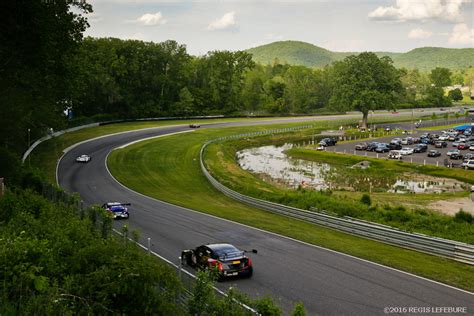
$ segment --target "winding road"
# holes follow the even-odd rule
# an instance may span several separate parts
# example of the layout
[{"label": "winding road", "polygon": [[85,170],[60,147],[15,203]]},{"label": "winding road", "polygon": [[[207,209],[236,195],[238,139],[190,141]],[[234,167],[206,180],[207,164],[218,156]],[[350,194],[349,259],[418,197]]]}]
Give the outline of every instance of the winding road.
[{"label": "winding road", "polygon": [[[258,248],[258,254],[252,254],[255,272],[251,279],[239,279],[219,283],[218,287],[224,290],[233,285],[253,297],[272,296],[287,314],[296,302],[302,301],[310,315],[382,315],[385,307],[457,307],[466,308],[467,314],[474,314],[474,294],[349,256],[236,223],[214,217],[153,199],[131,191],[114,180],[106,166],[106,158],[110,151],[117,147],[140,139],[190,130],[187,126],[181,125],[128,132],[100,138],[79,144],[67,151],[58,164],[57,174],[59,186],[70,192],[79,192],[86,204],[100,204],[109,201],[126,201],[131,203],[131,216],[127,223],[131,229],[139,229],[143,240],[150,237],[153,243],[152,250],[175,263],[182,250],[206,243],[225,241],[244,249]],[[201,127],[208,128],[242,125],[257,125],[256,121],[210,124]],[[93,158],[89,164],[76,164],[74,158],[83,153],[89,153]],[[257,124],[268,124],[287,121],[283,120],[262,121]],[[118,225],[126,223],[122,220]]]}]

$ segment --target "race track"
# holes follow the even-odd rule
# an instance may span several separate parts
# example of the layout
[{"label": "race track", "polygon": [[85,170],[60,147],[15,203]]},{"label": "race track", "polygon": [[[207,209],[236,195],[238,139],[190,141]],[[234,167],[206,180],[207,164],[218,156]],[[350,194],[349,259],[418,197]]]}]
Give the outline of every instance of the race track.
[{"label": "race track", "polygon": [[[109,136],[83,143],[71,149],[63,156],[58,165],[58,181],[61,187],[70,192],[79,192],[86,204],[101,204],[108,201],[131,202],[131,216],[129,220],[115,223],[119,225],[127,223],[131,229],[140,229],[142,241],[150,237],[153,244],[151,249],[169,260],[177,263],[181,250],[191,248],[201,244],[226,241],[244,249],[257,249],[258,253],[251,256],[254,263],[254,276],[250,279],[233,280],[219,283],[218,287],[224,290],[230,286],[234,286],[254,297],[270,295],[288,312],[296,302],[303,302],[309,314],[330,315],[382,315],[385,307],[466,307],[468,314],[474,314],[474,294],[420,278],[375,264],[242,225],[152,199],[133,192],[116,182],[107,171],[105,159],[111,150],[121,145],[144,138],[189,130],[188,126],[176,126],[150,129]],[[74,161],[77,156],[86,153],[94,157],[89,164],[79,164]],[[258,123],[247,123],[235,122],[205,125],[201,128],[210,128]],[[266,125],[276,121],[264,121]]]}]

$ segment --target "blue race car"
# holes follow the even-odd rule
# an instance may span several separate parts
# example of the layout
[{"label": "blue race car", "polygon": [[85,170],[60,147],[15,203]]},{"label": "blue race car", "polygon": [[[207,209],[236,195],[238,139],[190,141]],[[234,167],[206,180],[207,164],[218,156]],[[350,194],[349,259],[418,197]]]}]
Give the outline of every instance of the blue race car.
[{"label": "blue race car", "polygon": [[102,208],[109,212],[111,216],[114,219],[127,219],[129,218],[129,214],[128,209],[126,206],[130,206],[130,203],[109,202],[102,205]]}]

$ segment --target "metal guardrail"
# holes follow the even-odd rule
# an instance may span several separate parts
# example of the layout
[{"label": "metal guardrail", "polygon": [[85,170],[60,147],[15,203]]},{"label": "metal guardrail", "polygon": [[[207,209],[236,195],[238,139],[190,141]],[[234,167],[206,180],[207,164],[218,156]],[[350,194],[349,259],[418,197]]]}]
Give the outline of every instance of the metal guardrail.
[{"label": "metal guardrail", "polygon": [[333,216],[319,212],[314,209],[310,211],[296,208],[271,202],[247,196],[232,190],[219,182],[214,178],[206,168],[204,162],[204,151],[209,144],[219,141],[269,134],[289,132],[299,129],[311,127],[305,126],[298,128],[293,128],[237,135],[229,137],[224,137],[206,142],[201,148],[200,153],[200,163],[201,169],[205,176],[215,188],[229,197],[245,204],[278,214],[302,220],[352,234],[394,245],[419,251],[432,255],[440,256],[450,258],[467,264],[474,265],[474,245],[464,243],[456,241],[439,238],[416,233],[410,233],[394,228],[388,226],[347,217],[342,218]]}]

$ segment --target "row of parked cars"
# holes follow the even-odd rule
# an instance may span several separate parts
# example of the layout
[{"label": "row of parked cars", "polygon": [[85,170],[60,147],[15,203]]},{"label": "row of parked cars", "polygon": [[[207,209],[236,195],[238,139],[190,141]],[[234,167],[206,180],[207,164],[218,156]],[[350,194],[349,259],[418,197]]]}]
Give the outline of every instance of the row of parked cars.
[{"label": "row of parked cars", "polygon": [[[384,153],[388,152],[388,158],[393,159],[401,159],[405,156],[417,153],[423,153],[427,152],[427,157],[442,157],[442,152],[438,150],[450,146],[455,147],[455,149],[449,150],[446,155],[450,160],[463,160],[461,166],[467,169],[474,169],[474,138],[470,128],[463,132],[452,130],[444,131],[440,134],[435,134],[425,133],[418,137],[393,138],[389,143],[374,142],[366,143],[360,143],[355,146],[355,150],[365,150],[380,153]],[[473,152],[463,153],[467,149]],[[429,145],[437,149],[429,149]],[[416,145],[413,147],[407,147],[410,145]],[[451,141],[451,145],[447,144]]]}]

